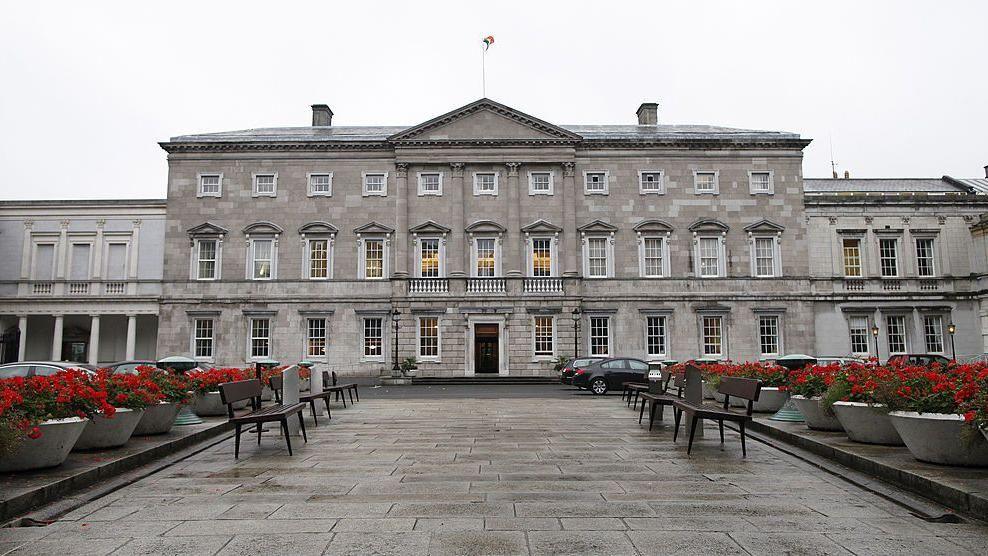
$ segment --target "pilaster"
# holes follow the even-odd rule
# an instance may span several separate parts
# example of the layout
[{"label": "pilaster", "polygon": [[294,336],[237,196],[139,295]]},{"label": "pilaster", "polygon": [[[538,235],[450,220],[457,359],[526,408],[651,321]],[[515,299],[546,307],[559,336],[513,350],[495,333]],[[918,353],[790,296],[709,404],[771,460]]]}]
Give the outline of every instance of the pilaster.
[{"label": "pilaster", "polygon": [[452,218],[448,252],[448,277],[461,277],[467,275],[465,261],[469,260],[466,249],[465,234],[465,213],[463,169],[464,163],[451,163],[450,201],[452,206]]},{"label": "pilaster", "polygon": [[573,277],[580,275],[577,259],[578,246],[576,240],[578,235],[575,210],[577,195],[575,183],[575,164],[571,162],[563,162],[562,200],[563,206],[563,221],[562,225],[563,231],[560,249],[564,252],[564,276]]},{"label": "pilaster", "polygon": [[508,213],[508,222],[506,236],[506,245],[504,261],[506,265],[506,276],[522,276],[522,258],[520,254],[521,229],[520,218],[520,199],[518,170],[521,164],[517,162],[506,162],[507,171]]},{"label": "pilaster", "polygon": [[392,276],[398,278],[407,278],[409,265],[408,258],[408,210],[407,163],[396,163],[396,195],[395,239],[394,243],[395,257],[395,268]]}]

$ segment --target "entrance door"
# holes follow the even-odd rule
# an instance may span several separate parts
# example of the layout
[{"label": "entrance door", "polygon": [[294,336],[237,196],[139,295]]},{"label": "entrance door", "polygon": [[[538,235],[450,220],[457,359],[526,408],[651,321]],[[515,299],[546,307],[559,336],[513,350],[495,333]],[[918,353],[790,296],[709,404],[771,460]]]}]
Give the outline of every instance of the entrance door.
[{"label": "entrance door", "polygon": [[475,373],[499,373],[499,333],[497,324],[475,324],[475,328],[474,332],[475,342],[474,350],[475,354]]}]

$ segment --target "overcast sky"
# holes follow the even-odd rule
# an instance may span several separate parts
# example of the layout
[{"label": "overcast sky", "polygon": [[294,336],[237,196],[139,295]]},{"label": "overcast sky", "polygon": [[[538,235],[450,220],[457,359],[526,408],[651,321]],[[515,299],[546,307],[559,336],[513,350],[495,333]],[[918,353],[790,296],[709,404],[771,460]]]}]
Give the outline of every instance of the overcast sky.
[{"label": "overcast sky", "polygon": [[654,2],[540,2],[456,2],[184,2],[4,2],[0,10],[0,168],[0,199],[164,197],[166,186],[166,156],[156,143],[181,134],[261,127],[309,125],[311,103],[330,104],[337,125],[413,125],[481,97],[481,39],[491,33],[497,40],[487,56],[487,97],[557,124],[631,124],[641,101],[659,101],[661,123],[695,123],[797,132],[815,140],[805,151],[804,174],[808,177],[830,176],[831,144],[839,167],[855,177],[982,177],[988,160],[988,1]]}]

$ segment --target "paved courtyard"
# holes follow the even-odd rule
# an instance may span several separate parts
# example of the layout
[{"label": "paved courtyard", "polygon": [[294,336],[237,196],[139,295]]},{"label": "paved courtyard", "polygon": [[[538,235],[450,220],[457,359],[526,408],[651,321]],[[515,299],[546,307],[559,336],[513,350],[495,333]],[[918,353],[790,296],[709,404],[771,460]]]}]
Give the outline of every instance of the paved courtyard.
[{"label": "paved courtyard", "polygon": [[910,516],[907,510],[767,446],[751,441],[747,460],[742,460],[736,434],[730,433],[722,451],[713,428],[687,458],[684,439],[674,444],[670,424],[649,432],[637,424],[637,416],[614,396],[594,398],[557,387],[532,388],[530,396],[482,397],[417,397],[415,388],[400,396],[375,396],[368,390],[356,407],[334,409],[334,420],[309,428],[309,441],[290,458],[273,430],[260,448],[248,435],[239,461],[233,460],[233,441],[227,441],[78,509],[49,527],[0,529],[0,554],[622,554],[984,554],[988,545],[988,529],[979,524],[932,524]]}]

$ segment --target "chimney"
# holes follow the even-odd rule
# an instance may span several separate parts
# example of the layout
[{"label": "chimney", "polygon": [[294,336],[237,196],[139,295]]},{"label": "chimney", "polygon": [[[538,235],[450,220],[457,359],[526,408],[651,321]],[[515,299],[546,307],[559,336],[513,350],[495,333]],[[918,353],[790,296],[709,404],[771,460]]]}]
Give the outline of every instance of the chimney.
[{"label": "chimney", "polygon": [[331,109],[326,104],[316,104],[311,105],[312,113],[312,127],[329,127],[331,124],[333,113]]},{"label": "chimney", "polygon": [[849,171],[845,170],[844,173],[844,179],[850,179],[850,176]]},{"label": "chimney", "polygon": [[657,125],[657,115],[658,103],[642,103],[637,111],[638,121],[638,125]]},{"label": "chimney", "polygon": [[984,168],[985,172],[985,176],[987,180],[988,178],[988,166],[987,164]]}]

